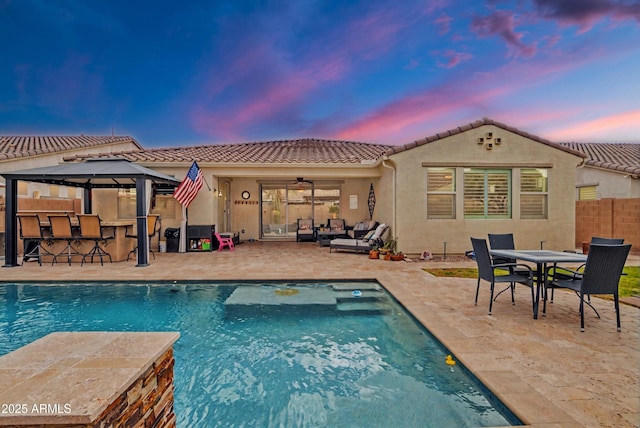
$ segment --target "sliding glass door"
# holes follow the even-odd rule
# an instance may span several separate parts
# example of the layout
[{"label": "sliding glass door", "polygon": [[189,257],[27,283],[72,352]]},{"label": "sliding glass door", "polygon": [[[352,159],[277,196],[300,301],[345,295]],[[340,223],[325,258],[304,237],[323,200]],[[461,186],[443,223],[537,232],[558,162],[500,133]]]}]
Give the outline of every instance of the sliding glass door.
[{"label": "sliding glass door", "polygon": [[312,218],[312,199],[313,187],[311,183],[298,183],[294,184],[262,185],[261,198],[261,238],[295,238],[297,227],[297,219],[300,218],[308,219]]},{"label": "sliding glass door", "polygon": [[261,238],[295,238],[297,227],[297,219],[314,219],[314,224],[318,226],[325,223],[328,218],[339,215],[340,190],[338,184],[324,185],[306,181],[302,182],[262,184],[261,189]]}]

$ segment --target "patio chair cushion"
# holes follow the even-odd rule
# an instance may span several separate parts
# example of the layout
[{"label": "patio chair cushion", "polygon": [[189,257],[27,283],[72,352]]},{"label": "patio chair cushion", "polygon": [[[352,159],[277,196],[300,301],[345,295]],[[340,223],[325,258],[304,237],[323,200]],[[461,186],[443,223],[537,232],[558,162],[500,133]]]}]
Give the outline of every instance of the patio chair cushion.
[{"label": "patio chair cushion", "polygon": [[380,238],[382,234],[386,227],[387,227],[385,223],[382,223],[376,228],[373,236],[369,238],[371,239],[369,240],[375,240]]},{"label": "patio chair cushion", "polygon": [[358,222],[354,225],[353,230],[367,230],[366,224],[363,222]]},{"label": "patio chair cushion", "polygon": [[331,224],[331,230],[335,231],[339,231],[344,230],[343,223],[337,222]]},{"label": "patio chair cushion", "polygon": [[375,220],[371,219],[372,220],[367,220],[363,221],[364,225],[365,225],[364,230],[371,230],[375,228],[377,223]]}]

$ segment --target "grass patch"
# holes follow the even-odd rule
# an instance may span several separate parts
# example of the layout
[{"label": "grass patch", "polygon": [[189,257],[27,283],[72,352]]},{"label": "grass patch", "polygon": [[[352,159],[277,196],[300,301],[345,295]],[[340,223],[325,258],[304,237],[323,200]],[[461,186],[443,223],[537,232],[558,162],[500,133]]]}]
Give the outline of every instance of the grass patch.
[{"label": "grass patch", "polygon": [[[621,297],[626,297],[634,295],[640,295],[640,267],[636,266],[627,266],[622,271],[627,274],[620,277],[619,292]],[[426,268],[425,271],[435,276],[440,277],[474,278],[477,278],[477,268]]]},{"label": "grass patch", "polygon": [[633,295],[638,296],[640,295],[640,267],[636,266],[626,266],[622,271],[627,274],[622,276],[619,283],[619,294],[624,297]]},{"label": "grass patch", "polygon": [[447,277],[470,278],[478,278],[478,272],[476,268],[429,268],[423,270],[435,276],[440,277]]}]

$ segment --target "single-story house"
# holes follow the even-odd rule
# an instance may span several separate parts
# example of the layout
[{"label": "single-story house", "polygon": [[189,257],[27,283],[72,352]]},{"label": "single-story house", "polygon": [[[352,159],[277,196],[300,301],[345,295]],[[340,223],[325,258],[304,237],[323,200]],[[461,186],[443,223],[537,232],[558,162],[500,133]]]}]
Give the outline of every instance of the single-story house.
[{"label": "single-story house", "polygon": [[[118,156],[180,179],[184,178],[193,160],[198,163],[206,182],[188,210],[189,224],[215,225],[218,231],[238,232],[241,240],[295,239],[297,218],[312,218],[318,227],[332,217],[344,218],[348,226],[369,218],[369,200],[371,188],[375,197],[373,220],[390,225],[390,235],[399,237],[399,248],[406,253],[435,252],[462,253],[470,248],[469,236],[486,237],[487,233],[514,232],[517,246],[524,248],[574,249],[576,168],[584,162],[585,154],[486,118],[476,122],[430,136],[406,145],[394,146],[356,142],[307,139],[122,151]],[[107,219],[130,218],[134,212],[134,195],[124,190],[96,190],[93,204],[95,212]],[[179,227],[182,207],[170,196],[157,193],[154,197],[152,212],[161,214],[164,227]],[[64,158],[68,161],[83,159],[88,155],[78,155]]]},{"label": "single-story house", "polygon": [[622,238],[633,245],[632,252],[638,252],[640,248],[640,143],[562,143],[563,146],[579,151],[587,155],[587,160],[576,172],[576,246],[589,242],[592,236],[601,236]]},{"label": "single-story house", "polygon": [[[137,150],[143,150],[142,146],[133,138],[128,136],[0,136],[0,173],[57,165],[64,162],[64,157],[79,155],[90,155]],[[54,207],[60,211],[69,208],[76,211],[81,208],[82,189],[21,181],[17,183],[21,209],[32,209],[37,206]],[[4,256],[5,208],[5,184],[4,179],[0,174],[0,256]]]},{"label": "single-story house", "polygon": [[[65,157],[80,155],[91,155],[144,149],[134,138],[127,136],[81,136],[0,136],[0,173],[56,165],[62,163]],[[36,183],[20,182],[18,192],[21,197],[61,197],[68,198],[81,197],[81,191],[78,189],[78,195],[67,193],[71,188],[44,185]],[[4,185],[0,190],[0,195],[4,195]],[[0,184],[4,184],[4,179],[0,175]]]},{"label": "single-story house", "polygon": [[584,166],[578,168],[576,176],[576,200],[596,200],[608,198],[626,199],[631,198],[640,198],[640,143],[561,143],[562,146],[584,153],[588,156]]}]

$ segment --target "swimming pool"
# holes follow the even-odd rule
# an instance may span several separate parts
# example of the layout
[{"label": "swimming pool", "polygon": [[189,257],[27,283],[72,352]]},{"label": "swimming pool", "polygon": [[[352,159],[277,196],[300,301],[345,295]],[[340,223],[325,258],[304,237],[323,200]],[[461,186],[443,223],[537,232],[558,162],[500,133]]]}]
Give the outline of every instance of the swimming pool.
[{"label": "swimming pool", "polygon": [[[487,393],[481,385],[458,364],[452,368],[445,364],[446,350],[376,283],[296,283],[276,284],[236,283],[134,284],[0,285],[0,356],[54,331],[180,331],[181,337],[175,345],[175,409],[179,427],[248,426],[344,427],[491,426],[518,424],[517,419]],[[265,295],[288,303],[271,305],[272,301],[260,301]],[[344,302],[330,305],[331,296],[344,296]],[[352,290],[361,292],[356,299],[347,299]],[[305,302],[307,294],[314,297]]]}]

